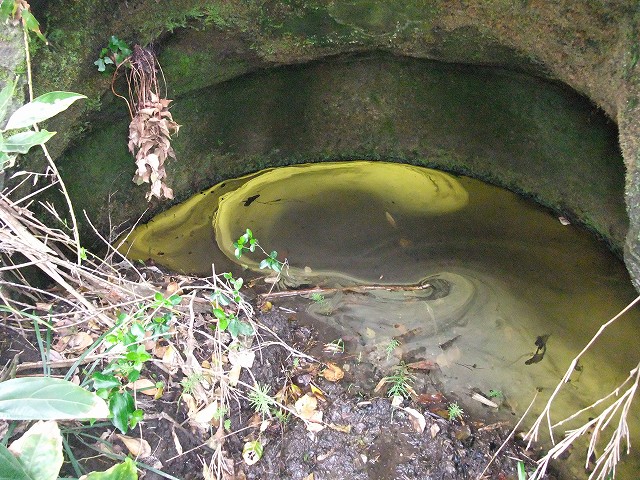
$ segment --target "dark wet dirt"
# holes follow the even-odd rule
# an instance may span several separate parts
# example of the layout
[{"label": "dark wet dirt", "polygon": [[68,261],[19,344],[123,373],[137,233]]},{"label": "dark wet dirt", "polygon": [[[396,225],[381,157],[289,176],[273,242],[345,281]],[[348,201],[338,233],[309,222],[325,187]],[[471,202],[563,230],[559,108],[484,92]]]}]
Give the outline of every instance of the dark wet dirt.
[{"label": "dark wet dirt", "polygon": [[[423,401],[404,401],[403,407],[412,407],[425,415],[426,427],[422,433],[417,432],[408,413],[391,405],[391,400],[382,392],[373,392],[380,375],[371,365],[362,364],[359,376],[351,371],[340,382],[330,382],[314,373],[311,381],[325,393],[317,405],[324,415],[324,423],[335,426],[312,434],[302,421],[292,416],[284,423],[274,419],[262,433],[247,399],[232,400],[231,430],[238,433],[226,437],[223,450],[234,473],[225,474],[224,479],[271,479],[312,480],[335,479],[517,479],[517,459],[524,461],[528,471],[532,472],[534,452],[528,451],[515,440],[510,440],[481,478],[483,471],[510,431],[506,422],[464,416],[462,421],[451,421],[431,412],[433,405]],[[187,408],[180,398],[180,375],[172,377],[152,367],[151,376],[166,383],[166,391],[160,400],[141,400],[145,415],[141,433],[151,446],[152,455],[140,461],[156,470],[141,469],[141,478],[157,480],[164,478],[187,480],[204,478],[202,471],[203,462],[210,462],[214,451],[206,443],[215,431],[202,433],[191,430],[187,422]],[[87,471],[106,469],[115,462],[109,456],[125,454],[126,450],[116,436],[112,426],[106,423],[83,432],[80,436],[68,435],[69,444],[81,467]],[[283,346],[271,345],[260,350],[251,372],[258,383],[270,385],[271,392],[276,392],[291,378],[296,378],[294,359]],[[308,326],[298,324],[295,314],[281,311],[276,306],[268,313],[259,315],[258,321],[268,326],[285,342],[303,351],[328,341],[316,337],[317,332]],[[24,359],[39,360],[32,343],[12,330],[2,327],[2,350],[0,356],[3,366],[18,351],[23,351]],[[243,462],[242,451],[245,441],[260,438],[264,448],[263,458],[250,467]],[[437,372],[418,372],[416,385],[420,393],[433,392],[437,383]],[[61,478],[77,477],[70,463],[65,461]],[[98,436],[110,447],[105,455],[95,451]],[[240,380],[252,384],[254,379],[244,370]],[[353,385],[354,378],[370,378],[364,385]],[[202,349],[197,354],[202,360],[211,354]],[[333,354],[329,360],[341,364],[340,355]],[[174,437],[180,444],[184,454],[178,454]],[[299,382],[304,392],[309,386]],[[60,426],[72,427],[77,424],[68,423]],[[139,429],[129,435],[139,435]]]}]

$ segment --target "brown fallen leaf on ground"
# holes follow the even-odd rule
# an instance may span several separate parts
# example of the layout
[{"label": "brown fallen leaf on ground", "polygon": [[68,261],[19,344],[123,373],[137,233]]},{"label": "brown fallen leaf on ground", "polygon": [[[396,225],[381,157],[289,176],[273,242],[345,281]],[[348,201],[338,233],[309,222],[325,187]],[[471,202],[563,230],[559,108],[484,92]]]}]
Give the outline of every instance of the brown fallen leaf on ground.
[{"label": "brown fallen leaf on ground", "polygon": [[132,455],[141,458],[145,458],[151,455],[152,450],[148,442],[141,438],[136,438],[118,434],[115,435],[119,438],[124,444]]},{"label": "brown fallen leaf on ground", "polygon": [[161,394],[160,389],[156,388],[156,383],[146,378],[140,378],[134,382],[129,384],[128,386],[137,392],[140,393],[157,398],[158,394],[162,395]]},{"label": "brown fallen leaf on ground", "polygon": [[331,382],[336,382],[340,380],[344,377],[344,371],[335,363],[330,362],[326,364],[326,368],[323,370],[322,375],[325,379]]},{"label": "brown fallen leaf on ground", "polygon": [[418,433],[423,433],[426,427],[426,420],[423,414],[416,410],[409,407],[402,409],[408,414],[414,428]]}]

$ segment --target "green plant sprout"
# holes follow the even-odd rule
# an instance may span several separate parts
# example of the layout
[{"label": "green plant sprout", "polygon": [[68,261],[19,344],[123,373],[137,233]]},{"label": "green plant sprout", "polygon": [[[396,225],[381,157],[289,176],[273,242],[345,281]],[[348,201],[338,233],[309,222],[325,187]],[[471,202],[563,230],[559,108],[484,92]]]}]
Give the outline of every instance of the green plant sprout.
[{"label": "green plant sprout", "polygon": [[454,402],[449,404],[447,409],[448,411],[449,420],[452,421],[459,419],[461,419],[464,412],[462,408],[456,403],[458,402]]},{"label": "green plant sprout", "polygon": [[184,394],[192,394],[197,385],[205,376],[199,372],[195,372],[183,378],[180,382],[181,387]]},{"label": "green plant sprout", "polygon": [[383,382],[390,385],[387,391],[388,396],[391,397],[400,396],[404,398],[410,398],[414,392],[412,386],[415,378],[409,371],[409,369],[405,363],[403,361],[395,367],[392,375],[383,378]]},{"label": "green plant sprout", "polygon": [[247,394],[251,405],[255,412],[260,414],[264,418],[265,418],[271,415],[271,407],[275,402],[269,394],[270,388],[268,385],[261,385],[260,383],[256,383],[255,387]]},{"label": "green plant sprout", "polygon": [[311,292],[310,298],[313,302],[317,303],[321,303],[325,301],[325,296],[318,292],[313,292],[312,294]]},{"label": "green plant sprout", "polygon": [[277,258],[278,253],[274,250],[268,254],[260,245],[250,229],[246,229],[246,231],[243,235],[239,237],[237,241],[232,244],[235,248],[234,253],[237,259],[240,259],[245,252],[255,252],[256,248],[258,248],[267,256],[259,263],[259,268],[262,269],[268,268],[279,274],[285,266],[285,262],[280,262]]},{"label": "green plant sprout", "polygon": [[391,340],[387,345],[385,349],[386,353],[386,360],[389,361],[394,351],[399,347],[401,343],[396,339],[391,339]]},{"label": "green plant sprout", "polygon": [[106,48],[102,48],[98,59],[94,63],[97,67],[99,72],[104,72],[109,64],[116,67],[126,60],[132,53],[130,46],[124,41],[115,36],[111,36],[108,46]]},{"label": "green plant sprout", "polygon": [[490,391],[489,389],[488,396],[490,398],[503,398],[504,396],[501,390],[495,389],[491,389]]}]

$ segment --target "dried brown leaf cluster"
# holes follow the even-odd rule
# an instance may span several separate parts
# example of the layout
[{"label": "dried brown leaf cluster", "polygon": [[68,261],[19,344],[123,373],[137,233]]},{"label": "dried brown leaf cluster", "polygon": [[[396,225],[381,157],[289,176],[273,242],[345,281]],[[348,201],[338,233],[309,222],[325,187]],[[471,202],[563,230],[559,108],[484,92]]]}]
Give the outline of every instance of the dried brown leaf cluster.
[{"label": "dried brown leaf cluster", "polygon": [[[129,126],[129,137],[128,148],[135,157],[137,170],[132,180],[137,184],[147,183],[152,186],[146,196],[147,200],[156,197],[169,199],[173,198],[173,190],[166,185],[167,172],[164,165],[168,158],[176,158],[171,143],[171,136],[178,133],[179,126],[173,119],[169,107],[171,101],[162,94],[160,85],[164,83],[160,66],[152,50],[135,45],[132,53],[121,65],[128,66],[127,76],[129,99],[119,95],[112,89],[116,95],[127,101],[132,119]],[[114,81],[118,71],[116,70]]]},{"label": "dried brown leaf cluster", "polygon": [[146,196],[149,201],[153,196],[160,199],[165,198],[169,199],[173,198],[173,190],[166,185],[165,180],[167,176],[164,164],[168,157],[175,158],[175,154],[170,142],[171,135],[178,132],[179,126],[173,119],[168,107],[171,100],[158,98],[156,94],[152,92],[150,101],[137,111],[129,126],[129,137],[128,148],[135,157],[137,169],[133,181],[137,184],[148,183],[152,186]]}]

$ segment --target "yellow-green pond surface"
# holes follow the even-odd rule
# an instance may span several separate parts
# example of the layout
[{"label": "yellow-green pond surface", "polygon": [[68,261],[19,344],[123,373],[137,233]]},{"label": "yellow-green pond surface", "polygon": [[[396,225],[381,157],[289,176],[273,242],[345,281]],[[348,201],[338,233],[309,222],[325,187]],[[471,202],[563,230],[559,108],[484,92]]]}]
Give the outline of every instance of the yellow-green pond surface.
[{"label": "yellow-green pond surface", "polygon": [[[137,228],[123,247],[133,259],[150,259],[178,271],[204,275],[228,270],[235,260],[232,243],[249,227],[266,251],[275,250],[291,264],[285,285],[347,286],[357,284],[430,284],[434,287],[416,291],[386,291],[326,294],[323,301],[299,300],[288,304],[335,336],[347,339],[347,346],[365,360],[388,366],[403,358],[435,360],[440,367],[445,390],[463,397],[473,389],[502,391],[508,409],[522,414],[539,386],[543,390],[532,411],[537,414],[573,359],[603,323],[625,307],[636,295],[623,264],[592,236],[570,225],[563,225],[553,214],[509,192],[473,179],[413,166],[380,162],[346,162],[311,164],[271,169],[216,185]],[[640,358],[640,312],[636,308],[611,327],[582,359],[552,410],[556,420],[604,396],[624,380]],[[534,356],[537,337],[548,335],[547,350],[540,362],[526,362]],[[640,416],[637,400],[630,413],[630,427],[638,448]],[[256,270],[262,256],[246,253],[241,259],[243,266]],[[389,357],[385,349],[393,338],[402,343]],[[627,460],[629,471],[640,472],[640,461],[634,458]],[[467,410],[480,411],[485,408],[471,400],[463,402]]]}]

